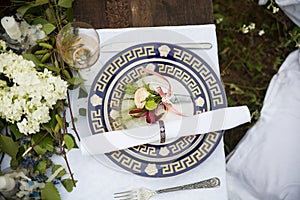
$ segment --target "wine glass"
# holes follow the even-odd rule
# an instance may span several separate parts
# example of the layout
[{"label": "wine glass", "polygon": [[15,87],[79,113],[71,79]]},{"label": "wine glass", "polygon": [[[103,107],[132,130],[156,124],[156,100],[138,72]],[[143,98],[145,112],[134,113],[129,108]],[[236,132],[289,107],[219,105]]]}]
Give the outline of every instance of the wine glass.
[{"label": "wine glass", "polygon": [[56,39],[58,51],[63,60],[71,67],[77,69],[82,69],[90,67],[98,60],[100,53],[100,41],[99,36],[97,32],[93,27],[93,26],[87,23],[83,22],[73,22],[64,26],[59,32]]}]

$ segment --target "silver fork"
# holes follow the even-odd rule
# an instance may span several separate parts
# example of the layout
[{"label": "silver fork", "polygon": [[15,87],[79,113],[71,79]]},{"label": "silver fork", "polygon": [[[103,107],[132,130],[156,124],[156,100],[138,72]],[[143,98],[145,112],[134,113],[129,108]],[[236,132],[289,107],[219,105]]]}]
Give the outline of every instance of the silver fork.
[{"label": "silver fork", "polygon": [[206,188],[212,188],[220,186],[220,182],[219,178],[215,177],[209,179],[194,183],[181,186],[178,186],[164,189],[156,190],[151,190],[146,188],[142,188],[134,189],[129,191],[114,193],[114,197],[115,199],[124,200],[147,200],[154,195],[164,193],[177,191],[184,190],[188,190]]}]

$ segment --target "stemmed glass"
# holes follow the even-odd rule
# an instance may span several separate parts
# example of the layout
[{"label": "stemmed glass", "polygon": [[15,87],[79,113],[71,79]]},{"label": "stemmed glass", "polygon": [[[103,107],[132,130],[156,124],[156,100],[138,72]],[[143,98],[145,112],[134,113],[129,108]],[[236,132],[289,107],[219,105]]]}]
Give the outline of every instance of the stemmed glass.
[{"label": "stemmed glass", "polygon": [[100,53],[100,41],[99,36],[97,32],[93,27],[93,26],[87,23],[83,22],[73,22],[64,26],[59,32],[56,39],[57,43],[57,47],[60,55],[63,60],[71,67],[77,69],[82,69],[90,67],[98,60]]}]

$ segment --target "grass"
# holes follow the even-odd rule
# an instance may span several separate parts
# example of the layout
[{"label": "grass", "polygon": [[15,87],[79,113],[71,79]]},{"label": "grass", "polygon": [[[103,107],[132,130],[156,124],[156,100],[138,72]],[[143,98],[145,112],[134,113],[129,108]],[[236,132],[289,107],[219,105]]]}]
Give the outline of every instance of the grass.
[{"label": "grass", "polygon": [[[252,122],[238,127],[225,132],[224,140],[226,153],[232,151],[249,128],[255,124],[259,117],[267,87],[272,77],[277,71],[289,53],[296,49],[299,44],[300,34],[300,28],[295,25],[280,9],[278,13],[273,13],[273,7],[278,7],[276,4],[261,6],[255,1],[251,0],[240,1],[236,0],[214,0],[214,16],[217,27],[217,33],[219,49],[219,57],[221,76],[226,91],[228,102],[228,106],[247,105],[249,107],[252,117]],[[247,32],[245,27],[250,27]]]}]

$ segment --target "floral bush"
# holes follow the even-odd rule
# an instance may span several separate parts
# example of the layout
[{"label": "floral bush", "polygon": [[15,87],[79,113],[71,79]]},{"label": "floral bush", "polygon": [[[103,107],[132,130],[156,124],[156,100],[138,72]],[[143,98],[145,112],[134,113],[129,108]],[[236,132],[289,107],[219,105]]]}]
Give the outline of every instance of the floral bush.
[{"label": "floral bush", "polygon": [[[16,185],[13,191],[0,191],[0,196],[7,198],[20,199],[51,199],[55,200],[61,198],[56,187],[63,187],[70,193],[77,182],[68,162],[67,153],[77,146],[76,142],[80,140],[75,125],[70,105],[69,90],[79,87],[83,80],[75,76],[77,72],[61,60],[56,45],[56,35],[63,26],[73,21],[72,6],[73,0],[35,0],[31,1],[21,0],[11,0],[11,14],[16,20],[20,27],[23,27],[23,33],[21,37],[13,41],[9,39],[5,33],[5,29],[1,29],[0,54],[0,152],[10,158],[9,170],[3,172],[4,176],[15,180]],[[52,159],[54,155],[62,157],[65,162],[64,166],[53,163]],[[1,166],[3,157],[1,155]]]}]

